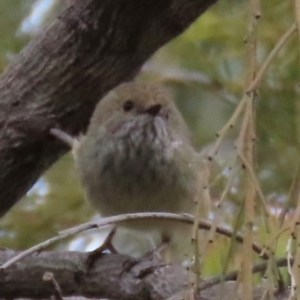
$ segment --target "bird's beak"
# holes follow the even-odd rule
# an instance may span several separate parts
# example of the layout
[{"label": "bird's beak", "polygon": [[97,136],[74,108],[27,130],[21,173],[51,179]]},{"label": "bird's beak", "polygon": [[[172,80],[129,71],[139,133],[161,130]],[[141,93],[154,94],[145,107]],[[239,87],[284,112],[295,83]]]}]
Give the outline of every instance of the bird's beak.
[{"label": "bird's beak", "polygon": [[158,115],[161,110],[162,106],[161,104],[156,104],[154,105],[153,105],[147,108],[147,109],[143,112],[146,113],[154,117]]}]

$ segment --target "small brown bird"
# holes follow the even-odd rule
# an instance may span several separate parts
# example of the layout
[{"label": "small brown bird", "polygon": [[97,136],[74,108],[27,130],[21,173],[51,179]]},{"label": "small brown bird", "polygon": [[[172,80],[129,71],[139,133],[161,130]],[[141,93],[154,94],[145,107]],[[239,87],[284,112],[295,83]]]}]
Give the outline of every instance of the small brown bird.
[{"label": "small brown bird", "polygon": [[[132,82],[120,85],[101,100],[96,108],[85,136],[81,138],[78,145],[73,152],[81,181],[87,198],[103,217],[127,213],[140,212],[162,212],[189,213],[193,212],[195,206],[194,202],[197,192],[197,164],[195,152],[191,145],[188,131],[185,123],[167,91],[162,87],[156,84]],[[124,223],[124,227],[144,235],[148,234],[152,240],[148,250],[152,250],[167,239],[176,252],[185,251],[177,249],[186,247],[191,241],[191,234],[179,234],[179,224],[171,221],[140,221]],[[123,249],[117,249],[121,254]],[[178,248],[178,244],[185,245]],[[183,257],[184,253],[178,256]]]}]

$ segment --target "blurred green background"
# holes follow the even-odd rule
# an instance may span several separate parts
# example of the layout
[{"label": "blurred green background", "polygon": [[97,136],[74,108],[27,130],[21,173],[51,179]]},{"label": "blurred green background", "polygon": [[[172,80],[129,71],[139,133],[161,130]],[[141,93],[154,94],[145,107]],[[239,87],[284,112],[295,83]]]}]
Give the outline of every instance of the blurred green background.
[{"label": "blurred green background", "polygon": [[[163,83],[172,90],[175,99],[191,130],[195,144],[199,151],[210,148],[215,141],[217,132],[226,122],[242,97],[246,73],[245,50],[245,40],[247,33],[249,13],[249,1],[221,0],[204,14],[183,34],[159,50],[147,63],[139,76],[139,80],[149,80]],[[275,222],[284,207],[289,207],[291,216],[297,201],[296,195],[287,203],[289,190],[296,173],[299,160],[300,121],[299,82],[299,42],[295,33],[270,66],[259,88],[256,103],[257,138],[256,147],[256,172],[264,193],[272,210]],[[83,198],[71,155],[68,154],[55,164],[36,184],[23,200],[18,203],[0,222],[0,246],[23,249],[54,235],[58,231],[92,219],[96,214],[88,205]],[[67,1],[57,0],[0,0],[0,70],[4,70],[14,57],[29,41],[46,28],[51,21],[65,6]],[[262,4],[262,17],[259,22],[258,37],[258,62],[262,63],[282,35],[294,23],[294,7],[292,1],[264,0]],[[213,202],[219,198],[228,178],[228,171],[234,150],[234,144],[239,128],[238,124],[228,134],[214,164],[210,185],[210,191]],[[235,214],[239,209],[241,201],[238,178],[236,177],[222,212],[222,224],[229,226],[235,222]],[[210,274],[219,272],[224,254],[220,252],[220,245],[229,246],[229,240],[222,237],[217,237],[215,243],[211,245],[204,271]],[[85,250],[89,240],[78,239],[70,244],[62,243],[61,248],[72,245],[72,249]],[[285,237],[280,240],[277,248],[278,254],[285,254]],[[261,241],[266,234],[257,230],[257,241]],[[261,218],[258,214],[257,225],[260,229]]]}]

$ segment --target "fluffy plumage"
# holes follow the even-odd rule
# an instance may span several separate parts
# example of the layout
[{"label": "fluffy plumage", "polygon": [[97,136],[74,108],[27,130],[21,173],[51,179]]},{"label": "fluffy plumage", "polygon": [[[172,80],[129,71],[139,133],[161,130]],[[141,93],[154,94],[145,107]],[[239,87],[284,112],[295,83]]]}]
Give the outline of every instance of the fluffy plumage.
[{"label": "fluffy plumage", "polygon": [[[180,114],[167,91],[161,86],[155,84],[131,82],[123,84],[112,91],[100,101],[94,113],[86,134],[80,141],[74,152],[77,167],[87,198],[102,216],[108,216],[136,212],[159,212],[192,213],[195,206],[194,202],[197,192],[197,167],[196,156],[191,144],[187,128]],[[179,227],[173,223],[161,221],[144,222],[140,221],[123,225],[140,232],[148,232],[152,237],[156,235],[154,244],[157,246],[163,239],[175,240],[176,231]],[[190,236],[186,234],[181,236],[183,243],[190,243]],[[162,238],[157,239],[157,235]]]}]

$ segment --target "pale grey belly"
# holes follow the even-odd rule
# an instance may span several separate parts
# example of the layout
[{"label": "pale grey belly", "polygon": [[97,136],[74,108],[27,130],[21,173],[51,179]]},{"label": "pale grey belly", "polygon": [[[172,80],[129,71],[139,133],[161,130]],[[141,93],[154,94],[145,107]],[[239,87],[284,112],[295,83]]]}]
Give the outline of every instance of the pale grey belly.
[{"label": "pale grey belly", "polygon": [[90,187],[87,191],[87,196],[91,202],[99,211],[101,215],[106,216],[137,212],[190,212],[193,201],[193,187],[195,184],[193,174],[188,174],[188,172],[182,172],[172,161],[150,159],[129,160],[117,161],[112,156],[106,160],[106,164],[101,165],[101,170],[95,178],[90,178],[91,182]]}]

